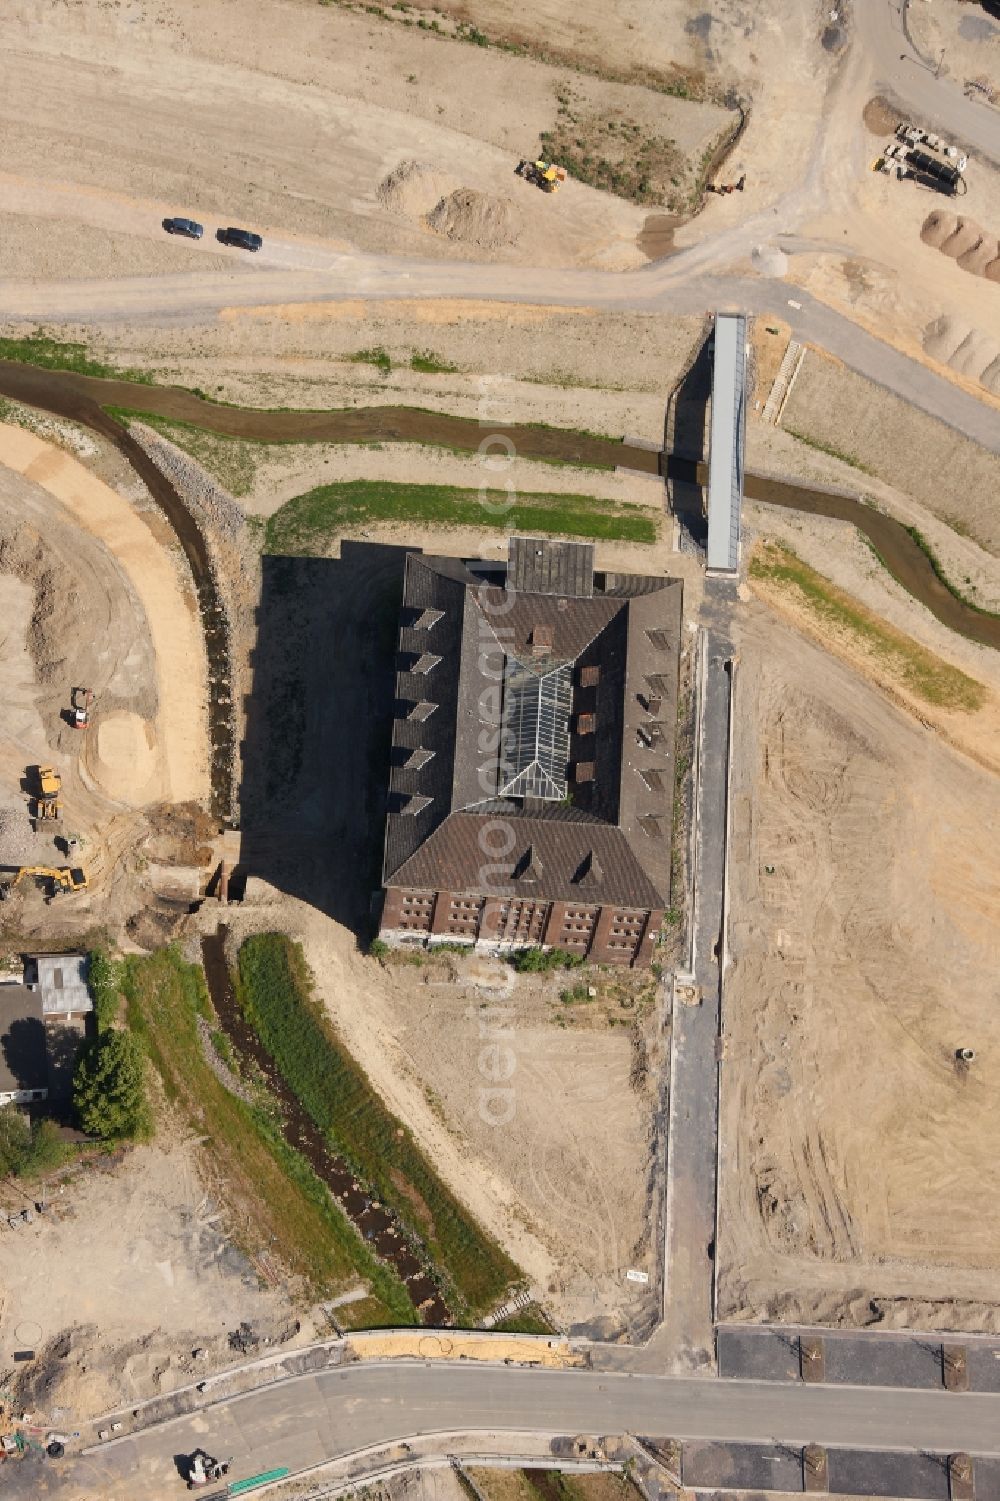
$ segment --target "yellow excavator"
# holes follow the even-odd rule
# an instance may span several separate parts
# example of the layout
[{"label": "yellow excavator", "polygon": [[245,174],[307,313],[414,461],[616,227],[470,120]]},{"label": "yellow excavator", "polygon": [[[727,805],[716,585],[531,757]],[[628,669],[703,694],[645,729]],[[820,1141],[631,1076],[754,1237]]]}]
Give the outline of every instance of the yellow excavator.
[{"label": "yellow excavator", "polygon": [[0,886],[0,900],[6,899],[22,880],[29,878],[35,878],[46,883],[48,887],[47,898],[50,901],[64,894],[73,893],[87,890],[90,882],[85,871],[82,867],[68,867],[24,866],[17,868],[11,880]]},{"label": "yellow excavator", "polygon": [[61,788],[61,777],[53,767],[39,766],[36,769],[36,783],[37,789],[34,800],[34,818],[36,825],[43,822],[58,821],[62,816],[62,805],[59,799]]},{"label": "yellow excavator", "polygon": [[558,165],[539,159],[533,161],[529,160],[521,160],[514,172],[546,193],[554,193],[558,191],[561,183],[565,182],[567,175],[565,169]]}]

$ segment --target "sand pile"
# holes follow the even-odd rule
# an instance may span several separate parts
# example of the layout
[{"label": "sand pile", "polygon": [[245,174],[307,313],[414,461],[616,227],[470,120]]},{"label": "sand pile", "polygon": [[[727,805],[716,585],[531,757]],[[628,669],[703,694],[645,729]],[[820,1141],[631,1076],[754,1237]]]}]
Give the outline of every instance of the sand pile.
[{"label": "sand pile", "polygon": [[943,254],[957,260],[971,250],[981,241],[984,232],[975,222],[959,217],[955,231],[939,246]]},{"label": "sand pile", "polygon": [[920,238],[926,244],[939,250],[944,244],[957,230],[959,221],[955,215],[935,209],[925,220],[920,232]]},{"label": "sand pile", "polygon": [[1000,348],[994,339],[959,319],[947,315],[943,315],[926,326],[922,340],[924,350],[932,358],[948,365],[958,373],[979,381],[987,390],[996,391],[1000,380]]},{"label": "sand pile", "polygon": [[766,277],[783,277],[788,270],[788,262],[787,255],[776,246],[758,245],[753,248],[751,256],[751,263],[755,271]]},{"label": "sand pile", "polygon": [[993,394],[1000,396],[1000,354],[983,370],[979,377],[979,381],[982,386]]},{"label": "sand pile", "polygon": [[27,640],[38,682],[45,687],[65,680],[68,666],[68,650],[78,626],[80,611],[79,591],[72,572],[45,548],[39,533],[26,524],[15,532],[0,532],[0,572],[9,573],[31,584],[36,594]]},{"label": "sand pile", "polygon": [[475,245],[488,250],[497,250],[516,243],[521,229],[520,218],[511,200],[484,194],[470,188],[460,188],[439,201],[427,218],[427,223],[435,232],[453,240]]},{"label": "sand pile", "polygon": [[983,276],[988,265],[998,257],[998,244],[996,239],[983,235],[971,249],[967,251],[959,258],[958,263],[961,268],[977,276]]},{"label": "sand pile", "polygon": [[455,178],[427,164],[411,159],[400,163],[385,177],[376,190],[377,202],[389,212],[412,218],[422,218],[432,211],[456,186]]}]

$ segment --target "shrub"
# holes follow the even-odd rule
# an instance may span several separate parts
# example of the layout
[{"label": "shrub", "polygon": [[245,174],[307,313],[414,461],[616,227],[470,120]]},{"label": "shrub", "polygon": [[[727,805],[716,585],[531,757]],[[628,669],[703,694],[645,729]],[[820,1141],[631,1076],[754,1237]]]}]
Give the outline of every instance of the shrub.
[{"label": "shrub", "polygon": [[557,948],[547,949],[532,947],[516,951],[511,957],[511,962],[515,970],[520,973],[547,973],[561,968],[566,969],[577,968],[586,963],[585,956]]},{"label": "shrub", "polygon": [[75,1070],[73,1100],[81,1130],[101,1139],[134,1138],[150,1134],[150,1113],[146,1096],[145,1053],[137,1039],[127,1032],[112,1030],[99,1035],[83,1049]]},{"label": "shrub", "polygon": [[120,1001],[120,975],[119,968],[104,948],[90,950],[88,970],[88,984],[94,1003],[95,1021],[98,1033],[104,1033],[112,1027],[117,1018]]},{"label": "shrub", "polygon": [[30,1125],[20,1111],[8,1107],[0,1110],[0,1176],[35,1177],[54,1170],[60,1166],[72,1152],[72,1147],[60,1138],[56,1125],[51,1120],[39,1120]]}]

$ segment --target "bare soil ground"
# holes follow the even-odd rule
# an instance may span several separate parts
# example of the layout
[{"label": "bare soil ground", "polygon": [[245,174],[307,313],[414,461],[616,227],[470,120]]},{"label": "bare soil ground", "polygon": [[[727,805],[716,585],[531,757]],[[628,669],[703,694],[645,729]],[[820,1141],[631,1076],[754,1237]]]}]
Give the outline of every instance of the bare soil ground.
[{"label": "bare soil ground", "polygon": [[[157,877],[142,850],[147,811],[199,798],[207,787],[201,643],[189,583],[163,543],[161,517],[143,509],[132,475],[130,495],[111,489],[66,449],[85,450],[87,436],[60,425],[60,448],[20,427],[0,426],[0,581],[6,606],[0,661],[5,712],[0,730],[0,865],[62,865],[66,859],[49,830],[33,832],[29,821],[32,765],[51,764],[62,774],[64,819],[58,832],[76,834],[91,887],[52,912],[31,884],[20,887],[3,910],[5,933],[43,933],[50,939],[97,927],[118,928],[152,895]],[[79,733],[68,722],[71,687],[83,685],[96,693],[90,729]],[[187,852],[167,841],[163,861],[178,868],[188,863]]]},{"label": "bare soil ground", "polygon": [[[371,301],[360,298],[336,303],[229,309],[216,322],[193,329],[164,326],[137,331],[122,323],[93,337],[87,329],[70,330],[68,336],[87,340],[96,354],[118,365],[152,372],[156,380],[205,391],[208,396],[249,406],[330,407],[401,403],[478,416],[487,422],[541,420],[620,436],[626,432],[652,440],[662,439],[665,396],[682,375],[698,341],[708,335],[705,318],[609,314],[593,308],[561,308],[455,299]],[[415,372],[410,365],[415,355],[455,369],[434,373]],[[391,368],[384,373],[375,362],[384,353]]]},{"label": "bare soil ground", "polygon": [[937,0],[933,5],[922,1],[909,9],[907,20],[909,31],[915,45],[925,58],[940,64],[941,74],[963,84],[977,79],[996,90],[1000,66],[1000,18],[979,5],[963,0]]},{"label": "bare soil ground", "polygon": [[[184,212],[211,222],[203,248],[215,262],[214,223],[250,223],[267,236],[271,228],[327,237],[370,249],[434,255],[484,256],[551,264],[639,265],[644,257],[636,245],[645,210],[575,181],[549,197],[513,175],[519,157],[537,155],[542,134],[557,123],[568,68],[447,38],[407,17],[406,26],[344,9],[267,1],[250,12],[228,0],[172,0],[166,8],[137,0],[126,10],[90,2],[81,7],[26,11],[11,44],[18,56],[6,79],[3,169],[6,188],[29,223],[29,240],[18,234],[5,248],[5,273],[73,274],[74,247],[63,238],[47,257],[44,236],[31,234],[47,217],[79,218],[114,235],[130,232],[129,206],[138,202],[148,211],[150,232],[165,213]],[[641,85],[567,74],[587,116],[632,124],[642,140],[662,135],[675,143],[677,182],[689,192],[701,161],[733,117],[715,103],[684,101]],[[447,233],[436,233],[426,217],[456,189],[488,194],[513,228],[505,243],[483,239],[474,216],[453,220]],[[386,208],[377,190],[407,160],[430,169],[438,192]],[[89,188],[88,205],[71,203],[74,184]],[[95,249],[85,243],[81,266],[94,266]],[[613,36],[615,18],[609,16],[599,30]],[[104,67],[110,50],[117,59],[113,76]],[[68,115],[77,121],[72,135],[62,129]]]},{"label": "bare soil ground", "polygon": [[[71,1429],[84,1418],[175,1389],[246,1357],[230,1347],[230,1339],[247,1320],[260,1347],[292,1338],[299,1330],[284,1291],[262,1289],[251,1267],[227,1242],[216,1207],[204,1190],[198,1149],[190,1142],[168,1139],[164,1141],[66,1172],[43,1190],[50,1210],[16,1232],[5,1230],[0,1240],[0,1367],[14,1382],[17,1403],[37,1414],[35,1422]],[[9,1185],[2,1190],[4,1206],[19,1211],[24,1205],[24,1193]],[[11,1365],[15,1350],[35,1349],[36,1361],[24,1367]]]},{"label": "bare soil ground", "polygon": [[865,468],[917,501],[959,533],[970,538],[994,556],[1000,553],[1000,528],[992,498],[1000,481],[1000,458],[848,370],[809,351],[786,404],[781,422],[788,432],[798,433],[860,462],[863,471],[855,477],[858,490],[866,485]]},{"label": "bare soil ground", "polygon": [[[851,671],[753,605],[740,630],[731,873],[733,962],[727,996],[728,1061],[724,1072],[720,1295],[722,1317],[856,1324],[879,1320],[908,1327],[1000,1328],[1000,1279],[993,1217],[998,1141],[988,1062],[1000,1043],[992,1003],[992,956],[1000,929],[1000,889],[989,845],[1000,805],[997,780],[945,746]],[[974,1047],[977,1059],[967,1070],[957,1064],[956,1048]]]}]

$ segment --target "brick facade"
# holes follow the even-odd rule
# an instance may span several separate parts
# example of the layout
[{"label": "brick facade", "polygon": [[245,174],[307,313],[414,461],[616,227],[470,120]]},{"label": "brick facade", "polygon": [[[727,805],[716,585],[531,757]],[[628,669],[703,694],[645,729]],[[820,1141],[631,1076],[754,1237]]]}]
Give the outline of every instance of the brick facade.
[{"label": "brick facade", "polygon": [[490,952],[537,946],[565,949],[595,963],[646,966],[651,963],[663,915],[662,910],[640,910],[557,901],[530,901],[468,893],[413,891],[388,886],[380,928],[381,936],[391,941],[464,942]]}]

